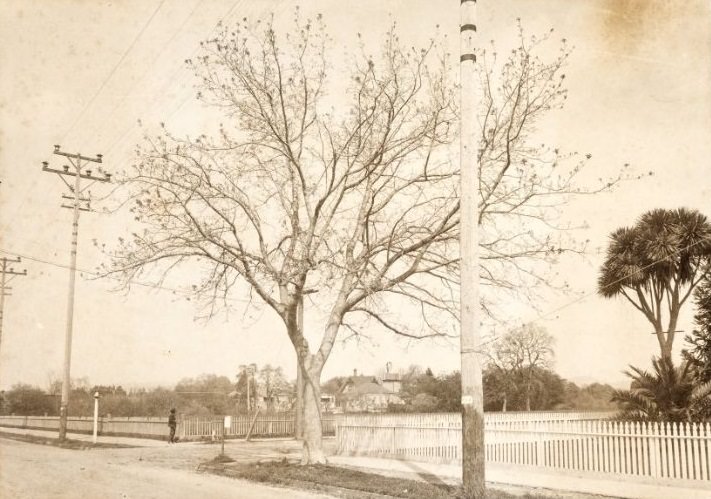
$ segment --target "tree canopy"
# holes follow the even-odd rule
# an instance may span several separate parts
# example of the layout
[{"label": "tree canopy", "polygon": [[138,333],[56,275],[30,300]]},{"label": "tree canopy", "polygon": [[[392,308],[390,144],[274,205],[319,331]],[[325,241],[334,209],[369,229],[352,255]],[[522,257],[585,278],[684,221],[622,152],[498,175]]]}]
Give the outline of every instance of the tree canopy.
[{"label": "tree canopy", "polygon": [[606,258],[600,270],[598,281],[598,293],[607,298],[622,296],[641,312],[652,325],[657,338],[662,356],[670,359],[681,308],[704,276],[711,253],[711,225],[705,216],[696,210],[680,208],[674,210],[656,209],[643,214],[634,226],[620,228],[611,233]]},{"label": "tree canopy", "polygon": [[553,345],[555,340],[545,329],[534,324],[529,324],[510,330],[490,345],[487,354],[487,365],[489,369],[495,372],[496,376],[490,376],[491,380],[496,382],[503,405],[503,410],[507,410],[507,401],[510,394],[518,391],[523,387],[525,406],[526,410],[531,410],[531,397],[537,381],[536,375],[551,367],[554,355]]}]

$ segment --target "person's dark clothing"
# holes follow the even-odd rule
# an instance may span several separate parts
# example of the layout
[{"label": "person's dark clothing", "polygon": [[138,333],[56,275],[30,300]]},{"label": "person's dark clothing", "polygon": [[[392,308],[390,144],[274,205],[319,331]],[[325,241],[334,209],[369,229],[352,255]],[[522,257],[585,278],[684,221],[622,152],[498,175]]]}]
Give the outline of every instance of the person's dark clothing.
[{"label": "person's dark clothing", "polygon": [[168,421],[168,425],[170,429],[169,439],[169,443],[174,443],[175,441],[175,435],[177,424],[177,422],[176,417],[174,413],[170,413]]}]

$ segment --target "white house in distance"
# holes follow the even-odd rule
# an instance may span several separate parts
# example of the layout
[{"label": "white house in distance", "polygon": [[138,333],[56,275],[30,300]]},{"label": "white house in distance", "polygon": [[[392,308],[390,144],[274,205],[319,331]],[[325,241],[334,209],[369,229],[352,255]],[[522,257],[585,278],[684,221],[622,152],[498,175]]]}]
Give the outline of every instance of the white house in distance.
[{"label": "white house in distance", "polygon": [[331,392],[324,390],[321,398],[323,410],[340,413],[347,412],[385,412],[390,404],[404,404],[403,399],[399,396],[402,386],[400,374],[390,372],[391,366],[388,362],[385,374],[381,377],[370,375],[359,375],[355,368],[353,375],[343,380],[337,388]]}]

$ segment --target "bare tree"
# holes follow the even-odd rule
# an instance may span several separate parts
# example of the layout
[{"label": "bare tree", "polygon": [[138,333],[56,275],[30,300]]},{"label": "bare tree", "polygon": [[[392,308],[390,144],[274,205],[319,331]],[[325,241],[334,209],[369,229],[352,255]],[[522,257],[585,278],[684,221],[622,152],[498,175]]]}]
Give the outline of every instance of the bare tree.
[{"label": "bare tree", "polygon": [[486,367],[497,373],[498,382],[496,391],[502,402],[501,412],[506,412],[511,394],[516,390],[516,378],[522,364],[522,359],[518,356],[516,351],[510,348],[508,344],[504,342],[502,338],[498,338],[497,340],[486,345],[485,354],[487,358],[486,363]]},{"label": "bare tree", "polygon": [[[481,280],[485,288],[483,303],[490,314],[496,314],[496,302],[503,291],[535,305],[540,288],[553,286],[549,270],[563,252],[582,253],[586,245],[573,239],[571,230],[584,227],[584,222],[574,224],[561,220],[561,208],[574,196],[595,194],[611,188],[628,176],[625,164],[614,177],[599,180],[595,185],[578,183],[578,176],[591,160],[591,154],[565,153],[557,147],[543,144],[535,137],[540,120],[563,107],[567,98],[564,69],[571,53],[564,38],[556,51],[551,49],[553,30],[542,36],[526,36],[518,20],[519,44],[501,61],[493,42],[488,50],[483,51],[480,68],[482,89],[480,155],[480,196],[479,222],[481,238]],[[556,54],[541,58],[540,53]]]},{"label": "bare tree", "polygon": [[[205,270],[193,290],[205,303],[208,318],[242,285],[280,316],[296,354],[303,392],[298,394],[303,418],[304,463],[323,462],[320,416],[320,375],[343,328],[356,336],[377,328],[410,338],[441,335],[456,329],[458,288],[458,175],[450,146],[457,118],[447,58],[434,41],[421,50],[403,48],[393,27],[386,35],[378,59],[362,51],[347,65],[351,75],[346,82],[329,80],[328,38],[321,20],[302,21],[297,14],[292,32],[278,38],[272,22],[252,24],[245,21],[204,43],[201,55],[190,62],[200,80],[199,98],[229,121],[218,125],[214,136],[178,137],[165,130],[139,146],[136,165],[123,178],[140,230],[113,250],[107,273],[120,275],[128,285],[135,278],[162,280],[175,269],[193,261]],[[484,231],[482,279],[494,287],[515,289],[518,281],[504,270],[536,276],[536,269],[527,269],[523,260],[548,261],[563,249],[550,238],[538,239],[533,233],[531,218],[545,225],[555,204],[541,198],[569,195],[578,166],[554,180],[534,171],[553,166],[526,142],[538,116],[560,104],[565,95],[557,75],[567,52],[548,65],[533,57],[523,47],[504,65],[500,89],[491,84],[493,70],[483,70],[487,104],[482,114],[486,132],[482,156],[482,197],[479,221]],[[322,331],[305,331],[299,314],[304,307],[322,320]],[[500,224],[515,218],[528,230],[511,229]],[[326,91],[335,88],[340,93],[335,102]]]},{"label": "bare tree", "polygon": [[[541,327],[534,324],[528,324],[508,332],[491,345],[488,353],[489,365],[500,373],[506,386],[504,388],[513,388],[518,380],[521,380],[525,388],[525,407],[526,411],[531,411],[531,391],[536,370],[550,368],[554,354],[553,350],[554,338]],[[504,393],[504,412],[508,393]]]},{"label": "bare tree", "polygon": [[[456,174],[440,149],[451,140],[451,126],[455,118],[444,60],[436,58],[434,42],[422,51],[401,49],[394,30],[387,34],[380,63],[364,55],[355,60],[344,111],[337,113],[326,105],[327,39],[320,20],[303,22],[297,18],[294,32],[279,41],[270,22],[256,28],[246,23],[205,43],[203,54],[192,63],[201,79],[201,98],[225,111],[233,126],[220,126],[217,138],[182,139],[165,132],[142,145],[137,164],[124,180],[131,187],[136,217],[145,228],[113,253],[111,272],[119,273],[128,281],[157,269],[158,279],[188,260],[198,260],[209,269],[195,289],[212,307],[242,281],[282,318],[304,381],[304,462],[322,462],[320,411],[320,375],[342,325],[357,331],[356,326],[346,321],[346,314],[366,316],[387,329],[412,337],[440,334],[425,327],[410,331],[387,319],[377,293],[387,293],[404,302],[415,300],[423,315],[452,310],[449,294],[440,296],[421,285],[426,278],[450,282],[448,269],[457,259]],[[320,342],[312,348],[297,316],[307,294],[318,292],[318,306],[326,317]]]}]

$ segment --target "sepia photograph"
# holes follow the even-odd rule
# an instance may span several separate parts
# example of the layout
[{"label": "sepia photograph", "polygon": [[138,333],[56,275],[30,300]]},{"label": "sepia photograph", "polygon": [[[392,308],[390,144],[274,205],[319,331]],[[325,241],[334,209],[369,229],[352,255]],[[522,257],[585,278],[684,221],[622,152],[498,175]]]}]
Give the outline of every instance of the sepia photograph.
[{"label": "sepia photograph", "polygon": [[0,0],[0,498],[5,499],[272,499],[447,499],[711,499],[711,1],[699,0]]}]

